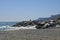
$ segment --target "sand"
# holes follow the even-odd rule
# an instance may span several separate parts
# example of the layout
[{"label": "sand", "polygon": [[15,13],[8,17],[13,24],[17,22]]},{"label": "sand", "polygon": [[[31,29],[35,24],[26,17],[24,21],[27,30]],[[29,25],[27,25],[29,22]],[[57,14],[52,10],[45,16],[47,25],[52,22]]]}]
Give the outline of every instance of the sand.
[{"label": "sand", "polygon": [[60,28],[53,28],[49,29],[30,29],[20,30],[8,31],[0,31],[0,40],[60,40]]}]

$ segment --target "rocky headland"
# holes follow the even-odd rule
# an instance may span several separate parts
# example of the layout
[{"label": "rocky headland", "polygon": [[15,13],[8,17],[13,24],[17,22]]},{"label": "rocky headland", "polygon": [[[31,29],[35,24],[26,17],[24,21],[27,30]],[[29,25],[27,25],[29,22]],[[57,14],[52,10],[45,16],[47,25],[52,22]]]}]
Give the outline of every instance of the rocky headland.
[{"label": "rocky headland", "polygon": [[51,19],[47,21],[41,21],[43,22],[40,21],[32,20],[19,22],[12,26],[13,27],[19,27],[24,26],[22,27],[31,26],[37,25],[36,26],[35,28],[37,29],[41,29],[50,28],[57,27],[57,25],[60,26],[60,17],[57,17],[56,20],[53,20]]}]

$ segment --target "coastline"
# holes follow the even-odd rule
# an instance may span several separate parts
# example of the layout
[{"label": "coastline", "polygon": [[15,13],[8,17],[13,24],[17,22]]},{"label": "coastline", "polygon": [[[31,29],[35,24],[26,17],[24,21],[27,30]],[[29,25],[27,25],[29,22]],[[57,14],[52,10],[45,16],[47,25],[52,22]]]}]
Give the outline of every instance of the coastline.
[{"label": "coastline", "polygon": [[25,26],[18,27],[14,27],[6,26],[2,26],[1,28],[0,26],[0,31],[8,31],[19,30],[31,29],[36,29],[35,26],[29,26],[23,27]]}]

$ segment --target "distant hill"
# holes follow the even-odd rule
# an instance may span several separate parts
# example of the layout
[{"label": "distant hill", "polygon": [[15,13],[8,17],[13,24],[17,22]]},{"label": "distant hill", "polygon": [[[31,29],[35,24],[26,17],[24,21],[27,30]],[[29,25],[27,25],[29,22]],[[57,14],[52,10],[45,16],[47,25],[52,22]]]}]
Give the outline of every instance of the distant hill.
[{"label": "distant hill", "polygon": [[60,18],[60,14],[56,14],[58,15],[51,15],[51,17],[46,18],[48,17],[44,18],[39,18],[35,20],[37,21],[42,21],[40,22],[45,21],[52,20],[56,20],[59,16]]},{"label": "distant hill", "polygon": [[59,16],[60,18],[60,14],[56,14],[58,15],[53,15],[49,18],[54,20],[57,19]]}]

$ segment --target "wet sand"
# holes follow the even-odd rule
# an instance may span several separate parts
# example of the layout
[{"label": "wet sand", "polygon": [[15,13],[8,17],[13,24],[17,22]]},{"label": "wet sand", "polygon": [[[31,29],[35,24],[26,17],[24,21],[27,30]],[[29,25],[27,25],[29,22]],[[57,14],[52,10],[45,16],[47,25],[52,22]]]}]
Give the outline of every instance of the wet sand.
[{"label": "wet sand", "polygon": [[0,40],[60,40],[60,28],[54,28],[50,29],[29,29],[21,30],[9,31],[0,31]]}]

